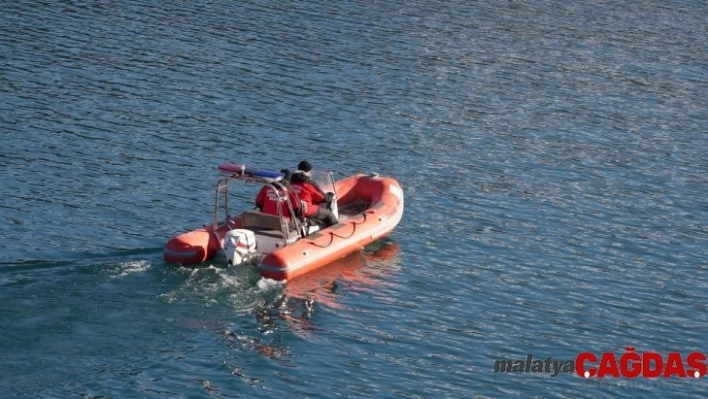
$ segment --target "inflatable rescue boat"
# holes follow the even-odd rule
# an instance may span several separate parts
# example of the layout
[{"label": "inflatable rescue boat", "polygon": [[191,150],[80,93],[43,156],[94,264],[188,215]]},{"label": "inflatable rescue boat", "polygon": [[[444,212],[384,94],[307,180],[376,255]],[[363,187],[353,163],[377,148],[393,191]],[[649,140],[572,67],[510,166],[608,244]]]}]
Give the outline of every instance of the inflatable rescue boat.
[{"label": "inflatable rescue boat", "polygon": [[287,184],[282,173],[230,163],[217,167],[222,174],[217,183],[213,222],[203,227],[178,235],[167,242],[164,249],[164,261],[186,265],[192,265],[220,259],[230,266],[256,264],[262,277],[278,280],[289,280],[325,266],[386,236],[395,228],[402,218],[404,207],[404,196],[399,183],[393,178],[375,175],[357,174],[335,181],[330,172],[312,170],[311,178],[326,192],[333,193],[333,201],[327,205],[338,217],[338,224],[324,228],[302,218],[282,216],[295,214],[288,195],[284,195],[278,202],[278,214],[268,214],[255,210],[247,210],[235,215],[230,215],[230,204],[239,201],[232,188],[236,182],[273,186],[275,192],[286,190]]}]

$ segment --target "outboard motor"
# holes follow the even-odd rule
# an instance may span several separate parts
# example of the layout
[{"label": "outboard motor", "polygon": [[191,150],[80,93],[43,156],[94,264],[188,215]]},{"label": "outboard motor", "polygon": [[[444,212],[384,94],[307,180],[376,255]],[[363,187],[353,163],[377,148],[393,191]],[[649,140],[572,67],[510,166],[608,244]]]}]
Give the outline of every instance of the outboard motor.
[{"label": "outboard motor", "polygon": [[224,249],[227,261],[230,266],[239,266],[248,263],[256,254],[256,242],[254,233],[252,231],[244,229],[236,229],[227,232],[224,238]]}]

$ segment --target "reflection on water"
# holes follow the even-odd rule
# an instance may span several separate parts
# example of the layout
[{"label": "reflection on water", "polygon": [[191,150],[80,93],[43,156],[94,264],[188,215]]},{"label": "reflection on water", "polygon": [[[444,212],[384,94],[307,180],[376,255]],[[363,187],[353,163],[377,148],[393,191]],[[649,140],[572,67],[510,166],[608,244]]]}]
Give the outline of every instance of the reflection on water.
[{"label": "reflection on water", "polygon": [[[317,312],[322,311],[330,312],[344,307],[337,301],[341,294],[340,286],[344,284],[349,288],[357,288],[375,289],[380,285],[386,284],[386,276],[396,272],[399,266],[400,245],[389,239],[383,239],[366,247],[364,250],[356,251],[318,270],[290,281],[285,284],[271,282],[282,288],[270,293],[274,295],[261,295],[259,303],[249,310],[255,319],[260,338],[230,330],[224,333],[225,338],[240,350],[252,350],[271,358],[285,361],[291,352],[280,341],[284,334],[293,334],[301,339],[308,340],[317,339],[311,334],[324,329],[317,322]],[[263,279],[257,284],[263,288],[268,285]],[[268,296],[272,299],[262,300]]]},{"label": "reflection on water", "polygon": [[400,245],[387,238],[367,246],[363,251],[356,251],[334,262],[307,275],[289,281],[284,289],[284,296],[291,298],[311,301],[332,308],[340,307],[336,300],[339,285],[354,285],[374,289],[378,285],[386,284],[385,275],[397,272],[399,264]]}]

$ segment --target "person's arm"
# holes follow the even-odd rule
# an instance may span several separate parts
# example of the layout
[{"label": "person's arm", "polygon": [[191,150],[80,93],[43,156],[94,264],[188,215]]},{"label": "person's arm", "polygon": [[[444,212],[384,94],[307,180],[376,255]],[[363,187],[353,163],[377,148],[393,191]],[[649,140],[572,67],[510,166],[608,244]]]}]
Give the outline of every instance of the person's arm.
[{"label": "person's arm", "polygon": [[298,197],[292,190],[288,188],[288,192],[290,199],[291,205],[296,216],[300,216],[301,214],[301,208],[302,206]]},{"label": "person's arm", "polygon": [[266,189],[268,187],[263,187],[258,193],[255,201],[257,208],[261,211],[263,210],[264,200]]},{"label": "person's arm", "polygon": [[325,201],[325,195],[320,188],[313,184],[309,184],[309,188],[311,193],[312,203],[315,204],[319,204]]},{"label": "person's arm", "polygon": [[310,183],[321,196],[325,198],[326,194],[316,182],[310,178],[309,179],[308,177],[307,182]]}]

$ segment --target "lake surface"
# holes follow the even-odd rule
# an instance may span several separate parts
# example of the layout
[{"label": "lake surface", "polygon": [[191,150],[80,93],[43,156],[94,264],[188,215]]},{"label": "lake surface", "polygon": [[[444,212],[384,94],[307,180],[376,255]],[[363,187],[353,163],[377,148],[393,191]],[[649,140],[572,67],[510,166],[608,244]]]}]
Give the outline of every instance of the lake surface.
[{"label": "lake surface", "polygon": [[[708,383],[702,379],[581,379],[574,373],[494,373],[496,359],[575,359],[580,352],[623,354],[628,346],[641,352],[708,352],[705,336],[708,326],[708,5],[701,1],[496,2],[482,1],[354,1],[136,2],[8,2],[0,12],[0,279],[0,381],[4,397],[166,398],[341,397],[636,397],[703,396]],[[191,270],[162,261],[163,244],[175,235],[211,221],[217,165],[227,160],[270,169],[293,168],[304,159],[341,177],[361,171],[397,177],[407,198],[403,220],[389,238],[288,286],[260,278],[257,271],[210,264]]]}]

